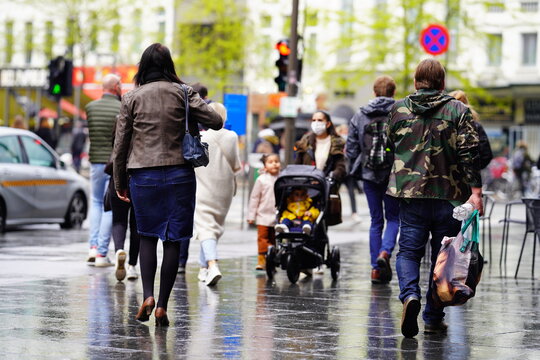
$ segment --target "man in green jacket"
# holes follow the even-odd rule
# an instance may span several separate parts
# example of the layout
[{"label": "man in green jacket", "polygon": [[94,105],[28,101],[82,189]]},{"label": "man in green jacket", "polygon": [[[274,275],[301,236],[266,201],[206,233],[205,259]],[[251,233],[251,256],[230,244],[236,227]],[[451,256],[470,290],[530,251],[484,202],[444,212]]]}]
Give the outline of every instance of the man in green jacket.
[{"label": "man in green jacket", "polygon": [[98,267],[113,266],[107,255],[112,229],[112,212],[105,212],[103,206],[103,199],[110,177],[104,171],[106,165],[110,159],[112,148],[113,127],[120,110],[121,82],[119,77],[110,73],[103,78],[103,98],[90,102],[85,108],[88,122],[90,143],[89,158],[91,165],[90,177],[91,183],[90,227],[89,242],[90,248],[87,262]]},{"label": "man in green jacket", "polygon": [[425,333],[440,333],[446,331],[443,308],[434,303],[431,294],[431,285],[434,265],[444,236],[455,236],[459,233],[461,223],[452,217],[453,207],[468,201],[482,213],[482,199],[481,180],[478,163],[479,158],[478,147],[479,141],[470,109],[459,101],[445,94],[445,69],[436,59],[428,59],[421,62],[416,69],[414,82],[417,92],[395,103],[389,115],[388,126],[389,146],[394,149],[394,162],[387,193],[400,199],[400,235],[396,266],[400,289],[399,299],[404,303],[401,327],[404,337],[414,337],[418,332],[417,316],[420,310],[421,293],[419,285],[421,260],[425,253],[425,247],[431,232],[431,269],[429,275],[430,286],[426,295],[426,304],[423,316]]}]

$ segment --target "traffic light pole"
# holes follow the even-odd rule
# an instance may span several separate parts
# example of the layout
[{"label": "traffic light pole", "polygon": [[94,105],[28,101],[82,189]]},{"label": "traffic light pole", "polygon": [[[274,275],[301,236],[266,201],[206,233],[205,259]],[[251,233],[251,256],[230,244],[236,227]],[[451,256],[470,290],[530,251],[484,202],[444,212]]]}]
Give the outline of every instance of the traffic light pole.
[{"label": "traffic light pole", "polygon": [[[288,73],[288,84],[287,93],[289,97],[295,97],[298,91],[297,78],[297,72],[298,54],[297,50],[298,42],[298,34],[297,30],[298,22],[298,16],[299,0],[293,0],[291,19],[290,52],[289,56]],[[285,160],[286,164],[291,164],[293,161],[293,149],[295,138],[295,118],[287,117],[285,120]]]}]

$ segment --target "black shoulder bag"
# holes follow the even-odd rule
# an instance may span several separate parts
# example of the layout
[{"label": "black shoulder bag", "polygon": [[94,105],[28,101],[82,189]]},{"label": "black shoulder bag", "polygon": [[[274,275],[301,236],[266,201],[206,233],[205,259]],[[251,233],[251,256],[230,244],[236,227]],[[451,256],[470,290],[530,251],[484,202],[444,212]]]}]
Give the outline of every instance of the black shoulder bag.
[{"label": "black shoulder bag", "polygon": [[190,134],[188,125],[189,121],[189,100],[187,88],[185,85],[181,85],[184,92],[185,102],[185,118],[186,116],[185,124],[186,122],[185,134],[183,140],[183,154],[184,160],[191,163],[194,167],[207,166],[209,162],[208,144],[201,141],[201,137],[199,133],[195,136]]}]

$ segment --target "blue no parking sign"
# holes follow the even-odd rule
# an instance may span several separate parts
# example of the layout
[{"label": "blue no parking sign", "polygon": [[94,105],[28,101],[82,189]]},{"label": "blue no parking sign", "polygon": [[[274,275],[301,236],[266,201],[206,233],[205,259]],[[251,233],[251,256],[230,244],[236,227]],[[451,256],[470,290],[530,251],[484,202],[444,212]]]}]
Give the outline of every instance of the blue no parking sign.
[{"label": "blue no parking sign", "polygon": [[450,40],[450,36],[447,28],[439,24],[431,24],[422,31],[420,37],[420,43],[424,50],[428,53],[434,55],[439,55],[447,51],[449,46]]}]

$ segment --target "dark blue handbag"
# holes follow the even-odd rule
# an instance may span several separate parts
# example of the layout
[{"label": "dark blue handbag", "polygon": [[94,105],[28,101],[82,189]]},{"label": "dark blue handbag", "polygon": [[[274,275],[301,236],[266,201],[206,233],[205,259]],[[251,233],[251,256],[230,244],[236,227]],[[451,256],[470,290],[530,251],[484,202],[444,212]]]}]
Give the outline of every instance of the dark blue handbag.
[{"label": "dark blue handbag", "polygon": [[186,85],[181,85],[184,92],[186,113],[185,116],[186,117],[185,124],[186,122],[185,134],[183,140],[183,154],[184,160],[191,163],[193,167],[207,166],[209,162],[208,144],[201,141],[201,137],[199,133],[195,136],[190,134],[188,125],[189,119],[189,99]]}]

